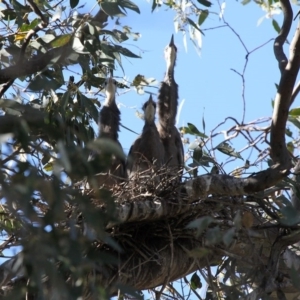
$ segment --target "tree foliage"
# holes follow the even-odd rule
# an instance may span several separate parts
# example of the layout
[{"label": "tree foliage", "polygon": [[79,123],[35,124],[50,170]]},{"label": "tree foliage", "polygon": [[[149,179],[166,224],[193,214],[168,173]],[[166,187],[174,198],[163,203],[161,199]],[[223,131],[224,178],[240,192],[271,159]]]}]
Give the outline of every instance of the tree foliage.
[{"label": "tree foliage", "polygon": [[[208,285],[206,299],[257,299],[271,297],[285,299],[299,292],[298,270],[300,262],[297,250],[299,238],[299,170],[294,151],[298,141],[287,128],[287,120],[299,129],[299,108],[290,108],[300,89],[296,81],[300,65],[300,38],[298,29],[291,42],[291,53],[286,57],[284,45],[291,30],[293,15],[290,0],[255,2],[271,16],[282,10],[284,17],[282,26],[273,18],[272,25],[278,34],[274,44],[274,51],[281,74],[274,102],[273,116],[266,120],[267,126],[260,126],[260,120],[247,124],[228,117],[235,123],[225,134],[224,140],[213,147],[209,146],[219,134],[213,129],[210,135],[202,132],[192,123],[180,128],[183,138],[193,139],[188,148],[187,179],[177,187],[165,179],[158,186],[152,182],[125,183],[111,190],[99,189],[94,174],[105,171],[110,162],[110,154],[121,155],[111,143],[96,138],[95,130],[100,106],[99,95],[108,73],[117,68],[123,70],[122,57],[139,58],[137,54],[121,44],[130,39],[137,40],[140,36],[128,27],[119,25],[119,17],[126,17],[128,10],[140,13],[137,3],[125,0],[95,2],[90,11],[78,0],[68,2],[27,0],[23,2],[11,1],[1,2],[1,24],[0,115],[1,167],[0,175],[1,197],[0,227],[3,237],[1,252],[5,255],[20,251],[17,255],[3,263],[0,268],[2,299],[103,299],[118,294],[120,299],[130,294],[140,298],[139,290],[151,289],[155,299],[166,297],[185,299],[192,294],[196,297],[205,280]],[[224,19],[224,4],[218,3],[218,13],[213,8],[213,3],[207,0],[189,1],[152,1],[152,11],[162,6],[174,10],[176,28],[189,34],[198,49],[202,47],[203,26],[210,14],[218,14],[225,24],[235,31]],[[231,142],[237,135],[243,135],[251,149],[258,152],[258,159],[254,164],[244,159],[242,151],[237,151]],[[233,159],[245,161],[243,167],[226,174],[222,164],[213,156],[215,150]],[[139,92],[153,81],[138,74],[131,85]],[[246,177],[240,176],[257,162],[264,162],[265,169]],[[180,278],[187,294],[181,296],[173,282]],[[210,173],[198,176],[199,166],[211,169]],[[100,153],[95,161],[87,160],[92,151]],[[261,152],[257,145],[264,141],[269,149]],[[119,89],[128,89],[128,83],[118,81]],[[78,73],[80,67],[81,80],[75,83],[74,74]],[[293,166],[296,176],[289,176]],[[202,124],[205,132],[204,118]]]}]

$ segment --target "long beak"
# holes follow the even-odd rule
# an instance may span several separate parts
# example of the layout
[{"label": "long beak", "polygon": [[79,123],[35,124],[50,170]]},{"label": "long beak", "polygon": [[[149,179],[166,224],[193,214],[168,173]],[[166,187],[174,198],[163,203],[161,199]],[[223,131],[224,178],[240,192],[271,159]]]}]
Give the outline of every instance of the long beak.
[{"label": "long beak", "polygon": [[148,102],[149,101],[153,102],[152,95],[151,93],[149,98]]},{"label": "long beak", "polygon": [[169,46],[171,46],[169,47],[174,46],[174,37],[172,33],[170,44],[169,42]]}]

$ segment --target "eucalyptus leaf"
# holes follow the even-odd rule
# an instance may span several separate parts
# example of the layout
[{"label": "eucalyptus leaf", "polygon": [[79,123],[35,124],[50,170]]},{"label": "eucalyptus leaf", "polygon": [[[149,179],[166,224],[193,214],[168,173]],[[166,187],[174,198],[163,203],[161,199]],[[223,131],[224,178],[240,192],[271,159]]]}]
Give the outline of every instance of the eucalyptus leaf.
[{"label": "eucalyptus leaf", "polygon": [[202,34],[204,35],[203,31],[200,29],[194,21],[187,17],[186,19],[189,24],[196,29]]},{"label": "eucalyptus leaf", "polygon": [[79,1],[80,0],[70,0],[70,6],[72,9],[76,7],[78,5]]},{"label": "eucalyptus leaf", "polygon": [[189,134],[199,136],[203,138],[207,138],[207,136],[199,131],[195,125],[191,123],[187,123],[188,126],[186,127],[180,127],[179,130],[186,134]]},{"label": "eucalyptus leaf", "polygon": [[239,154],[241,153],[235,152],[234,148],[232,148],[227,142],[223,142],[219,144],[216,148],[216,149],[225,154],[229,156],[235,157],[243,160],[242,156]]},{"label": "eucalyptus leaf", "polygon": [[84,107],[89,113],[93,119],[97,124],[98,121],[98,111],[93,102],[96,99],[91,99],[82,94],[83,93],[78,92],[77,97],[80,97],[82,104]]},{"label": "eucalyptus leaf", "polygon": [[69,34],[64,34],[66,35],[62,35],[57,37],[53,40],[50,42],[50,46],[53,48],[61,47],[67,44],[71,39],[71,35]]},{"label": "eucalyptus leaf", "polygon": [[103,10],[107,15],[112,16],[117,16],[121,17],[126,15],[121,11],[117,2],[100,2],[100,5]]},{"label": "eucalyptus leaf", "polygon": [[281,30],[281,29],[278,23],[275,19],[272,19],[272,23],[273,27],[278,34]]},{"label": "eucalyptus leaf", "polygon": [[291,109],[289,112],[289,116],[291,116],[295,117],[300,116],[300,108],[293,108],[295,109]]},{"label": "eucalyptus leaf", "polygon": [[140,14],[140,12],[139,8],[136,4],[129,0],[118,0],[118,4],[122,7],[124,8],[125,7],[136,12]]},{"label": "eucalyptus leaf", "polygon": [[209,11],[207,10],[202,10],[200,13],[198,20],[198,25],[201,26],[204,22],[208,16],[209,15]]},{"label": "eucalyptus leaf", "polygon": [[202,234],[204,230],[206,230],[208,226],[214,222],[214,220],[212,217],[208,216],[204,216],[204,217],[199,218],[190,222],[186,227],[188,229],[196,229],[196,236],[198,237]]},{"label": "eucalyptus leaf", "polygon": [[210,7],[212,4],[210,1],[204,0],[197,0],[199,3],[207,7]]},{"label": "eucalyptus leaf", "polygon": [[122,54],[123,55],[129,57],[135,58],[139,58],[141,57],[137,55],[132,52],[126,48],[125,48],[121,46],[116,45],[115,48],[115,50]]}]

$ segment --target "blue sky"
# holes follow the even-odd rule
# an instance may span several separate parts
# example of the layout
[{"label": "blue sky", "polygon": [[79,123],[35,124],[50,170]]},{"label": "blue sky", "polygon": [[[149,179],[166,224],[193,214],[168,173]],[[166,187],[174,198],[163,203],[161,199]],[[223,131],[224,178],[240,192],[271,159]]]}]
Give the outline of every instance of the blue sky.
[{"label": "blue sky", "polygon": [[[163,79],[165,70],[164,49],[173,33],[178,50],[178,56],[175,77],[179,87],[179,101],[185,100],[180,116],[178,126],[185,126],[187,122],[193,123],[202,132],[202,116],[204,115],[206,127],[205,133],[209,135],[210,131],[229,116],[234,117],[241,123],[243,112],[242,85],[241,77],[232,70],[242,73],[245,62],[246,52],[237,36],[227,27],[210,30],[208,28],[216,27],[225,24],[218,18],[219,4],[213,4],[210,11],[217,13],[210,15],[201,28],[205,34],[202,38],[202,48],[200,57],[188,38],[188,52],[184,49],[182,32],[175,34],[173,20],[176,13],[163,7],[151,14],[151,4],[146,1],[138,1],[141,15],[128,11],[128,17],[120,19],[121,24],[131,26],[133,32],[140,32],[141,38],[137,41],[126,41],[123,45],[136,53],[141,55],[142,59],[134,59],[123,57],[124,74],[120,68],[113,72],[117,79],[125,75],[130,81],[138,74],[156,78],[159,82]],[[246,106],[245,123],[261,117],[270,117],[272,113],[271,101],[275,96],[276,90],[275,85],[279,80],[280,75],[273,52],[273,40],[250,55],[245,75],[245,94]],[[264,11],[252,2],[245,6],[236,1],[227,1],[224,16],[229,25],[237,32],[249,51],[258,47],[277,36],[270,19],[266,19],[258,26],[258,20],[265,15]],[[140,109],[144,101],[148,100],[148,94],[138,95],[133,89],[129,92],[120,91],[117,99],[120,104],[123,124],[135,131],[141,132],[144,122],[135,115],[135,110]],[[120,135],[120,140],[126,153],[127,153],[136,135],[122,128]],[[231,144],[236,150],[240,150],[247,144],[245,140],[238,138]],[[225,170],[228,172],[244,164],[243,160],[236,160]],[[234,123],[229,121],[217,131],[229,129]],[[229,157],[216,153],[220,163]],[[214,146],[224,140],[222,135],[215,139]],[[281,24],[282,15],[275,15],[276,20]],[[150,88],[146,91],[157,93],[157,89]],[[107,29],[114,25],[111,21]],[[255,160],[254,155],[250,162]],[[294,107],[298,104],[296,99]],[[204,169],[199,173],[205,173]],[[262,150],[266,146],[261,146]]]}]

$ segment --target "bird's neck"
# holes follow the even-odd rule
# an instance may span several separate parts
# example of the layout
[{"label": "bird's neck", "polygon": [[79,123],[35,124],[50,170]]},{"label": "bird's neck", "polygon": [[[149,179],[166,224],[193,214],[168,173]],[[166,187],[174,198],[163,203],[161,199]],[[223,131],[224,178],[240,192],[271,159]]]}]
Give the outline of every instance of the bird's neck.
[{"label": "bird's neck", "polygon": [[166,73],[169,75],[174,73],[175,61],[173,61],[169,60],[168,62],[167,60],[167,68]]},{"label": "bird's neck", "polygon": [[109,105],[115,104],[115,95],[107,95],[107,99],[106,97],[104,104],[106,106],[111,106]]}]

